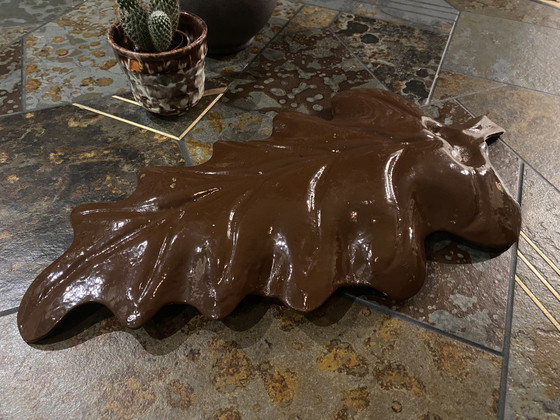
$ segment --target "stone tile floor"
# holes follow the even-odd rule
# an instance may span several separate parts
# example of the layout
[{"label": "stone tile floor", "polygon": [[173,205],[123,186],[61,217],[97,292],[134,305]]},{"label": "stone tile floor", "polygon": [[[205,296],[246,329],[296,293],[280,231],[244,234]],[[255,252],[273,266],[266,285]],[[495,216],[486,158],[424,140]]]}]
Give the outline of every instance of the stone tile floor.
[{"label": "stone tile floor", "polygon": [[[171,120],[154,117],[128,101],[127,84],[104,40],[105,29],[114,18],[114,0],[0,1],[0,184],[0,419],[41,418],[338,418],[436,418],[552,418],[560,417],[560,143],[560,8],[529,0],[361,0],[280,0],[273,17],[246,52],[207,61],[208,95],[189,114]],[[363,86],[388,88],[420,104],[426,113],[448,123],[485,113],[508,132],[490,147],[491,158],[504,183],[522,204],[523,224],[519,245],[500,255],[490,255],[449,242],[437,242],[425,287],[417,296],[403,303],[389,302],[369,291],[343,290],[313,314],[301,315],[269,301],[251,297],[231,316],[222,321],[207,321],[189,307],[166,308],[142,330],[122,329],[103,308],[89,307],[74,315],[52,339],[30,347],[19,338],[15,318],[20,298],[35,276],[67,247],[72,237],[68,216],[71,209],[81,203],[122,199],[134,190],[136,170],[147,165],[193,165],[210,159],[213,142],[222,139],[246,141],[267,137],[274,114],[285,109],[328,117],[330,96],[342,90]]]}]

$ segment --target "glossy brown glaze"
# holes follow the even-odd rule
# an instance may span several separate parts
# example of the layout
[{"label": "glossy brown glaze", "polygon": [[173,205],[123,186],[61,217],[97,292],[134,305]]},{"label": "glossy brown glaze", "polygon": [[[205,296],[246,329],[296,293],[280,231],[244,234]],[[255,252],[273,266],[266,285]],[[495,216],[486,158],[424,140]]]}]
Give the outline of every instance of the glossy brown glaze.
[{"label": "glossy brown glaze", "polygon": [[370,286],[396,299],[406,299],[418,292],[426,277],[424,238],[433,231],[446,231],[485,247],[506,248],[516,241],[520,227],[520,209],[499,180],[488,160],[485,140],[500,135],[503,131],[484,116],[463,125],[445,126],[425,116],[414,106],[391,92],[376,90],[351,90],[333,98],[333,121],[295,113],[282,113],[275,118],[273,136],[260,142],[216,142],[212,159],[198,167],[149,167],[140,172],[138,189],[122,202],[84,205],[73,210],[74,241],[69,249],[34,281],[24,297],[17,318],[23,339],[34,342],[48,334],[70,310],[89,301],[106,305],[124,325],[137,329],[163,306],[172,303],[188,303],[210,318],[221,318],[229,314],[244,297],[251,294],[275,297],[297,311],[310,311],[321,305],[338,287],[346,285]]}]

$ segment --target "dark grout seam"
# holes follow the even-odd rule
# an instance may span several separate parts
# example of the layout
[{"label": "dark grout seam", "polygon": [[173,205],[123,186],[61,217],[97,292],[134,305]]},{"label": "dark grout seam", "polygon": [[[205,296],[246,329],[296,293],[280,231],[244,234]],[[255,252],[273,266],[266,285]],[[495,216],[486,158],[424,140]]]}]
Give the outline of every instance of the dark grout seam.
[{"label": "dark grout seam", "polygon": [[6,310],[0,311],[0,317],[2,317],[14,314],[15,312],[16,314],[19,309],[19,307],[15,307],[15,308],[8,309]]},{"label": "dark grout seam", "polygon": [[432,97],[435,90],[436,85],[439,78],[439,75],[442,69],[444,61],[446,58],[449,47],[457,26],[458,21],[460,16],[460,12],[457,14],[450,32],[445,46],[432,84],[430,91],[427,98],[426,97],[425,105],[429,105]]},{"label": "dark grout seam", "polygon": [[[454,96],[447,97],[439,99],[432,101],[432,96],[430,96],[430,102],[426,105],[433,105],[442,104],[449,101],[454,100],[458,100],[469,97],[474,95],[483,94],[496,90],[508,87],[504,85],[505,86],[495,86],[480,90],[461,94]],[[502,83],[500,82],[494,82],[497,83]],[[487,78],[483,80],[488,80]],[[460,73],[455,73],[458,74]],[[434,84],[435,86],[435,81]]]},{"label": "dark grout seam", "polygon": [[[270,39],[251,60],[249,60],[245,66],[237,73],[240,74],[246,71],[245,70],[249,68],[251,64],[257,60],[257,58],[261,56],[264,50],[266,50],[270,44],[274,42],[284,31],[285,29],[291,22],[300,12],[304,6],[302,4],[291,18],[287,19],[283,26],[282,25],[280,30],[270,38]],[[231,84],[230,82],[228,85],[228,91]]]},{"label": "dark grout seam", "polygon": [[428,324],[426,324],[416,319],[404,314],[372,301],[371,301],[346,293],[345,295],[354,299],[357,303],[388,315],[398,318],[421,328],[453,340],[467,345],[499,357],[503,357],[502,352],[493,349],[465,338],[455,335]]},{"label": "dark grout seam", "polygon": [[180,140],[176,142],[180,150],[182,156],[185,162],[186,163],[182,166],[194,166],[194,164],[191,159],[190,156],[188,149],[184,141],[185,140]]},{"label": "dark grout seam", "polygon": [[342,12],[340,12],[326,28],[345,49],[361,66],[376,82],[386,90],[391,90],[387,86],[378,79],[374,73],[357,55],[351,47],[344,42],[344,41],[336,32],[332,27],[332,26],[339,18]]},{"label": "dark grout seam", "polygon": [[549,92],[526,86],[519,85],[506,81],[492,79],[479,75],[465,74],[468,72],[463,72],[455,70],[444,70],[444,71],[471,78],[479,79],[484,80],[491,82],[502,84],[502,86],[498,86],[494,88],[488,88],[490,89],[474,92],[465,93],[452,98],[462,98],[485,92],[489,90],[508,87],[513,88],[525,90],[531,92],[554,97],[560,97],[560,93],[553,93]]},{"label": "dark grout seam", "polygon": [[[515,279],[517,268],[517,260],[518,241],[513,247],[512,252],[512,258],[510,266],[510,272],[509,287],[506,310],[506,315],[504,331],[503,357],[501,370],[497,418],[501,420],[505,418],[506,401],[507,395],[509,367],[510,352],[514,305],[515,290],[516,284]],[[521,206],[522,198],[523,185],[524,177],[524,164],[522,161],[519,166],[517,201]]]},{"label": "dark grout seam", "polygon": [[21,72],[20,76],[21,80],[20,97],[21,104],[20,105],[22,112],[27,113],[27,91],[26,82],[27,70],[26,72],[27,64],[27,43],[26,41],[27,35],[22,37],[21,43],[22,41],[21,52]]}]

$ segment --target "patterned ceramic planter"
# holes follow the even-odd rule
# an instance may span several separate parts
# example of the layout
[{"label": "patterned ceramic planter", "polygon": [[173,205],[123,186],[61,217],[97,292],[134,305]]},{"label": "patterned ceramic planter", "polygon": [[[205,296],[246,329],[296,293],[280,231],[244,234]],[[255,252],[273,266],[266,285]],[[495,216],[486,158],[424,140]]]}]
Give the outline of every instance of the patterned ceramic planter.
[{"label": "patterned ceramic planter", "polygon": [[[163,115],[178,115],[184,113],[198,102],[203,95],[205,78],[204,69],[205,57],[207,53],[207,28],[205,22],[199,17],[189,12],[182,12],[180,17],[179,30],[184,35],[178,34],[175,48],[165,52],[157,53],[147,53],[135,52],[131,43],[119,25],[113,25],[109,30],[108,39],[122,68],[129,78],[134,99],[151,112]],[[183,39],[185,35],[189,41]]]},{"label": "patterned ceramic planter", "polygon": [[219,56],[236,52],[246,48],[251,44],[256,34],[263,28],[270,18],[276,5],[276,0],[179,0],[181,9],[196,13],[205,21],[209,28],[208,43],[211,56]]}]

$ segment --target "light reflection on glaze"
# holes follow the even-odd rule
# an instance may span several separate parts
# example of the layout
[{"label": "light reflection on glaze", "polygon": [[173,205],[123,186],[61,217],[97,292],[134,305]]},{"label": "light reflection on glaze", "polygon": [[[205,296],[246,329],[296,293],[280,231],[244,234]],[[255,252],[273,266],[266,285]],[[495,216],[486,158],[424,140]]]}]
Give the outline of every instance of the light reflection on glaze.
[{"label": "light reflection on glaze", "polygon": [[396,197],[394,189],[393,175],[393,171],[396,163],[402,152],[402,150],[399,150],[391,154],[385,166],[384,176],[385,186],[385,198],[387,202],[396,203]]},{"label": "light reflection on glaze", "polygon": [[190,303],[208,317],[221,318],[229,314],[246,295],[254,294],[275,297],[300,312],[316,309],[341,285],[368,285],[396,299],[405,299],[417,293],[426,277],[424,238],[432,232],[444,230],[485,247],[506,248],[516,241],[520,226],[520,207],[508,194],[490,165],[484,141],[504,131],[484,117],[459,125],[445,126],[421,114],[418,108],[390,92],[375,90],[354,90],[333,97],[333,121],[294,113],[281,113],[275,118],[273,134],[268,140],[248,142],[217,142],[211,160],[197,167],[146,168],[140,173],[137,191],[121,202],[80,206],[71,214],[75,237],[71,247],[33,282],[22,300],[17,320],[23,339],[33,342],[47,335],[70,310],[91,300],[106,305],[125,326],[140,327],[163,306],[170,303]]}]

